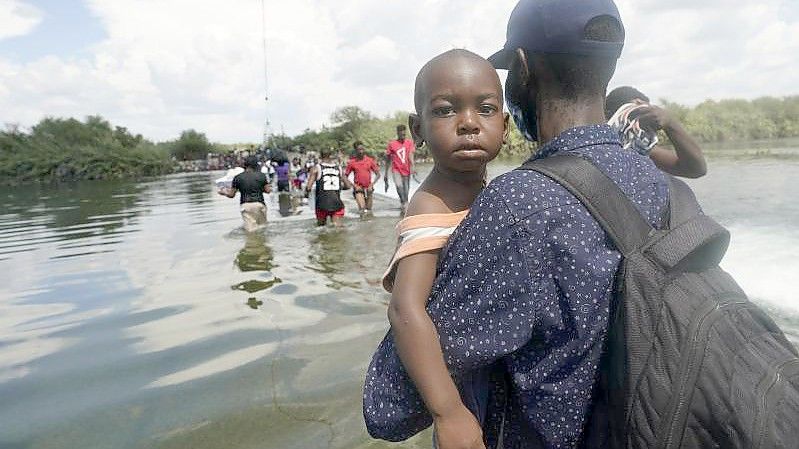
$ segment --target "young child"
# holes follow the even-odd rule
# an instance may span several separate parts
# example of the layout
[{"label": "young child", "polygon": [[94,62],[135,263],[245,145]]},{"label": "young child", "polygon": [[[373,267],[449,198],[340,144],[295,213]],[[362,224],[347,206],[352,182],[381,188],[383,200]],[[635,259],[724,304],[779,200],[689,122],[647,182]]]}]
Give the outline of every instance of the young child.
[{"label": "young child", "polygon": [[[459,432],[466,427],[480,426],[475,417],[461,404],[458,391],[447,369],[438,339],[438,333],[425,308],[435,278],[439,252],[485,185],[487,163],[496,157],[508,134],[508,115],[504,113],[502,89],[495,69],[484,58],[465,50],[451,50],[436,57],[427,63],[417,75],[414,98],[416,113],[410,116],[409,123],[414,140],[422,145],[428,145],[435,167],[410,200],[406,217],[396,226],[399,235],[397,250],[383,279],[383,286],[393,294],[388,313],[394,340],[404,367],[416,386],[435,424],[435,444],[442,448],[448,447],[464,435],[476,435]],[[364,411],[369,424],[369,415],[381,413],[378,407],[372,407],[366,399]],[[365,399],[369,394],[370,383],[367,377]],[[463,413],[447,413],[454,408]]]}]

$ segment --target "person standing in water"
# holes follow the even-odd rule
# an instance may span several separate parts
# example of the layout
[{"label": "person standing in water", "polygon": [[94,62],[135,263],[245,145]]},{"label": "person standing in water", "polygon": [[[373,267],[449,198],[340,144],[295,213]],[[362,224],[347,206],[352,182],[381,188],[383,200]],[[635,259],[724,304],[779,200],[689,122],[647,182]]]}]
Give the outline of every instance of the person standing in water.
[{"label": "person standing in water", "polygon": [[386,191],[388,188],[388,177],[389,169],[391,169],[393,180],[400,200],[402,213],[405,213],[409,198],[410,182],[410,178],[413,172],[413,154],[415,150],[415,146],[413,141],[406,138],[406,126],[401,124],[396,127],[397,138],[388,143],[385,154],[386,160],[384,179]]},{"label": "person standing in water", "polygon": [[[349,160],[345,169],[345,177],[354,172],[354,185],[353,194],[362,216],[367,215],[371,212],[373,204],[373,184],[375,180],[379,179],[380,174],[380,170],[375,160],[366,154],[366,149],[361,141],[356,141],[353,145],[355,152],[353,156]],[[372,176],[373,172],[376,176],[373,180]]]},{"label": "person standing in water", "polygon": [[[622,256],[603,229],[578,199],[552,178],[530,170],[516,169],[495,178],[478,196],[440,254],[430,296],[422,309],[435,326],[434,330],[409,307],[397,310],[401,325],[437,332],[441,353],[432,346],[415,351],[428,354],[423,370],[401,370],[406,358],[398,338],[388,335],[375,356],[368,373],[365,412],[369,433],[393,441],[404,439],[433,423],[439,449],[606,448],[608,424],[598,384],[616,278]],[[540,144],[533,160],[569,155],[585,159],[607,175],[635,205],[651,226],[659,229],[669,202],[667,178],[648,157],[623,149],[619,134],[608,125],[604,112],[606,90],[623,47],[624,28],[613,0],[520,0],[510,16],[505,47],[489,59],[496,68],[509,70],[505,90],[505,103],[523,137]],[[432,111],[445,118],[459,109],[450,92],[442,94]],[[394,288],[403,285],[399,266]]]},{"label": "person standing in water", "polygon": [[322,226],[326,225],[328,216],[334,225],[339,226],[345,213],[345,207],[340,197],[341,186],[352,187],[348,179],[342,175],[342,170],[334,160],[332,150],[324,148],[321,152],[321,159],[318,165],[311,168],[308,178],[306,189],[307,195],[315,187],[315,206],[317,225]]},{"label": "person standing in water", "polygon": [[244,159],[244,164],[245,171],[235,176],[233,180],[230,188],[223,188],[218,191],[219,194],[230,198],[234,198],[237,192],[240,192],[240,207],[245,231],[252,231],[265,224],[267,220],[266,211],[267,211],[263,193],[271,193],[271,186],[266,175],[259,170],[259,163],[257,157],[250,156]]}]

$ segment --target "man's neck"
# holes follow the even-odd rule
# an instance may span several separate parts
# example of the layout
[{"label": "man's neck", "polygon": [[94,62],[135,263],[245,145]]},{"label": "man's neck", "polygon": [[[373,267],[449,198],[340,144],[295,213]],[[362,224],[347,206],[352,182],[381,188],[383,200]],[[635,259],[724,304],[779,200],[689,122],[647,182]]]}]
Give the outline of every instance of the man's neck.
[{"label": "man's neck", "polygon": [[588,100],[569,101],[560,98],[541,101],[538,105],[537,112],[539,137],[538,141],[542,146],[565,131],[575,127],[600,124],[606,124],[604,113],[604,103],[601,97]]}]

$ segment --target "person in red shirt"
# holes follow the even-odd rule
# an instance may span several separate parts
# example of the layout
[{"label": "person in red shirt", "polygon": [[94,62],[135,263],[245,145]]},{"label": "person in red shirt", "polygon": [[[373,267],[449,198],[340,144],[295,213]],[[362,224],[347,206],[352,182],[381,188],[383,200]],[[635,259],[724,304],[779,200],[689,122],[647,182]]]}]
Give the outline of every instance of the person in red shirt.
[{"label": "person in red shirt", "polygon": [[384,177],[384,181],[388,190],[388,176],[389,166],[391,167],[392,175],[401,204],[402,212],[404,214],[409,197],[409,189],[410,177],[413,172],[413,153],[415,150],[415,143],[410,139],[406,139],[406,126],[401,124],[396,127],[397,135],[397,139],[389,142],[386,151],[386,165]]},{"label": "person in red shirt", "polygon": [[[361,141],[356,141],[353,145],[355,152],[354,156],[349,159],[345,169],[345,177],[354,172],[354,186],[353,193],[362,216],[369,214],[372,209],[373,202],[374,180],[379,180],[380,170],[375,160],[367,155],[364,145]],[[374,173],[378,176],[373,180],[372,173]]]}]

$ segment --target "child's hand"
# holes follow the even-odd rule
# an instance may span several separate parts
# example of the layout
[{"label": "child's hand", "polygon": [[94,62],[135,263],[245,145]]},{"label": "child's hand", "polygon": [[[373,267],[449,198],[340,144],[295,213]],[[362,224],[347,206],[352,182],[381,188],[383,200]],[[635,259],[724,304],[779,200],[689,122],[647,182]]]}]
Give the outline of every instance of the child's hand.
[{"label": "child's hand", "polygon": [[461,406],[451,413],[435,418],[434,422],[435,436],[438,449],[485,449],[485,445],[483,439],[482,429],[473,414],[465,407],[465,406]]}]

